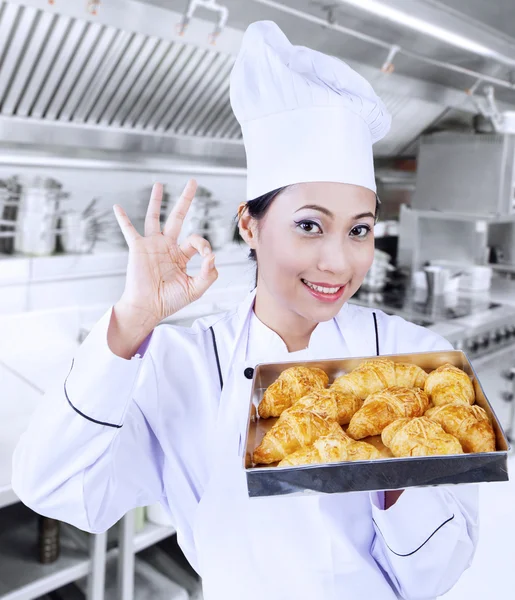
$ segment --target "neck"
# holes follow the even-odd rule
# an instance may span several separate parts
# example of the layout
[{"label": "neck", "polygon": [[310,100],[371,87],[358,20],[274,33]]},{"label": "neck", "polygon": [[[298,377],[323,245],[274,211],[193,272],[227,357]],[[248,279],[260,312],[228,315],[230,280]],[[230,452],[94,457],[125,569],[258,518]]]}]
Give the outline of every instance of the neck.
[{"label": "neck", "polygon": [[281,337],[287,347],[289,352],[293,352],[304,349],[308,346],[311,335],[318,323],[308,320],[293,312],[277,302],[264,285],[258,285],[256,291],[256,295],[254,307],[254,311],[259,320]]}]

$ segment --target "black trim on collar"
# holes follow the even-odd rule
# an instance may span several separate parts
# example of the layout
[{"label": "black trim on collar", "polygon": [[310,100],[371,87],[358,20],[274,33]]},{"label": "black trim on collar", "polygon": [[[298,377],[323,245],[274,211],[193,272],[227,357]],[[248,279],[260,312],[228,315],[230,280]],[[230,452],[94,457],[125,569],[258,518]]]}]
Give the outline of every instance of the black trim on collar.
[{"label": "black trim on collar", "polygon": [[381,535],[386,545],[391,552],[397,556],[402,557],[408,557],[414,554],[420,550],[442,527],[454,519],[455,515],[453,514],[452,516],[441,524],[418,548],[411,552],[406,554],[402,554],[398,553],[391,549],[387,543],[385,538],[375,520],[373,518],[373,521]]},{"label": "black trim on collar", "polygon": [[375,330],[376,350],[376,356],[380,356],[379,339],[377,317],[375,312],[373,312],[374,326]]},{"label": "black trim on collar", "polygon": [[74,406],[71,402],[68,396],[66,388],[66,383],[71,372],[73,368],[74,363],[74,359],[72,359],[72,364],[69,372],[65,380],[64,385],[64,391],[67,401],[74,411],[87,420],[100,425],[116,428],[121,428],[122,425],[113,424],[99,421],[88,416],[83,413]]},{"label": "black trim on collar", "polygon": [[210,329],[212,337],[213,344],[215,355],[218,372],[220,385],[220,388],[223,389],[223,381],[222,372],[221,368],[216,339],[213,327],[212,325],[209,329]]}]

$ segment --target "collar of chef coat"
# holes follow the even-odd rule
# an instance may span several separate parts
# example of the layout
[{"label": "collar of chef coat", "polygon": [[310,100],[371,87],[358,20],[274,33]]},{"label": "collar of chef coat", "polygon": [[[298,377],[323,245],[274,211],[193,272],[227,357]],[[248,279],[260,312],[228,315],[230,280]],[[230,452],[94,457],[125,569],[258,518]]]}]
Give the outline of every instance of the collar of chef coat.
[{"label": "collar of chef coat", "polygon": [[[307,349],[292,353],[288,352],[285,344],[278,335],[257,319],[253,312],[256,292],[254,289],[241,304],[238,310],[239,320],[242,328],[248,327],[246,334],[248,344],[245,349],[246,359],[255,362],[272,362],[276,360],[289,361],[317,359],[324,359],[367,356],[375,355],[375,330],[372,311],[346,303],[335,317],[329,321],[319,323],[313,332]],[[251,339],[254,348],[249,348]]]}]

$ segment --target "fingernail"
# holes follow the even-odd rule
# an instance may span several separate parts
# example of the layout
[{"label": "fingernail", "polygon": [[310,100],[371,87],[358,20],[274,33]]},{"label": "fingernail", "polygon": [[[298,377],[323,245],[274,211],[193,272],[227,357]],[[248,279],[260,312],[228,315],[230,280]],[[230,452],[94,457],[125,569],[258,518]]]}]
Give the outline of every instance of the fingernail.
[{"label": "fingernail", "polygon": [[209,248],[205,247],[204,247],[202,251],[202,256],[206,257],[209,253]]},{"label": "fingernail", "polygon": [[212,259],[211,259],[209,268],[212,269],[213,269],[215,265],[214,262],[215,264],[215,259],[214,254]]}]

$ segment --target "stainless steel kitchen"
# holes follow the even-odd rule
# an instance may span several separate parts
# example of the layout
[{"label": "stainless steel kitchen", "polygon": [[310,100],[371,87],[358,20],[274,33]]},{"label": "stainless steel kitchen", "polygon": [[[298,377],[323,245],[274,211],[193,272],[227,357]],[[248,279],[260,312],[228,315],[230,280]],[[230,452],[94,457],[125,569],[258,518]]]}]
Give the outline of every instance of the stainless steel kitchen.
[{"label": "stainless steel kitchen", "polygon": [[467,600],[514,597],[515,589],[515,68],[515,2],[505,0],[0,0],[0,600],[127,600],[342,599]]}]

